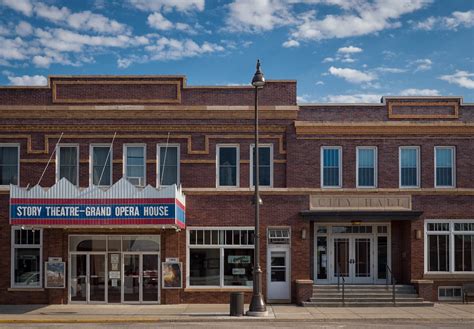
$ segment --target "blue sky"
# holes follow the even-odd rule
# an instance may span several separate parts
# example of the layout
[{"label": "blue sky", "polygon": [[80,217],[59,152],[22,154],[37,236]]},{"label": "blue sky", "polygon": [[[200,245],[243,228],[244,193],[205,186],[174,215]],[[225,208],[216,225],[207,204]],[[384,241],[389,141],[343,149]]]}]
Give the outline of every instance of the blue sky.
[{"label": "blue sky", "polygon": [[260,58],[267,79],[297,79],[299,102],[378,102],[383,95],[423,96],[440,95],[464,96],[464,102],[474,102],[474,0],[228,0],[92,0],[70,1],[48,0],[0,0],[0,85],[34,85],[45,84],[47,75],[74,74],[109,74],[124,75],[147,74],[185,74],[190,85],[234,85],[248,84],[254,72],[256,59]]}]

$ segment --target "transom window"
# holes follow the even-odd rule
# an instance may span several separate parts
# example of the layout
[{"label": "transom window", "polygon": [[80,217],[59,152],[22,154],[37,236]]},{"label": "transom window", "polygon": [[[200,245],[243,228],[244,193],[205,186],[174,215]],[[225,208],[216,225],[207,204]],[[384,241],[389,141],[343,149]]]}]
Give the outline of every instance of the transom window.
[{"label": "transom window", "polygon": [[372,233],[372,226],[360,225],[356,225],[352,226],[332,226],[332,233],[342,234],[353,233]]},{"label": "transom window", "polygon": [[12,230],[12,269],[11,267],[12,279],[11,286],[15,288],[38,288],[42,287],[42,230],[38,229],[34,230],[30,229],[23,229],[15,227]]},{"label": "transom window", "polygon": [[376,187],[377,183],[377,173],[377,147],[357,147],[357,184],[358,187]]},{"label": "transom window", "polygon": [[271,244],[290,244],[290,230],[287,228],[269,228],[268,231],[268,243]]},{"label": "transom window", "polygon": [[174,184],[179,185],[180,181],[180,168],[179,164],[180,160],[180,150],[179,145],[158,145],[158,175],[157,173],[158,186],[161,185],[169,186]]},{"label": "transom window", "polygon": [[0,185],[8,185],[12,184],[14,185],[18,185],[19,177],[19,145],[0,145]]},{"label": "transom window", "polygon": [[125,145],[124,148],[124,176],[133,184],[137,186],[145,186],[146,182],[146,151],[144,145]]},{"label": "transom window", "polygon": [[[270,187],[273,186],[273,149],[271,145],[265,146],[259,146],[259,186],[266,186]],[[251,174],[250,173],[251,181],[250,186],[254,186],[256,181],[255,162],[255,146],[251,144],[251,158],[250,162]]]},{"label": "transom window", "polygon": [[342,178],[341,180],[342,172],[342,147],[322,147],[321,152],[321,179],[322,187],[342,187]]},{"label": "transom window", "polygon": [[434,221],[426,223],[426,237],[425,241],[426,247],[425,268],[427,272],[474,272],[474,221],[468,221],[452,220],[450,221]]},{"label": "transom window", "polygon": [[250,228],[234,228],[222,229],[192,228],[188,230],[188,249],[189,253],[188,264],[188,286],[193,287],[233,287],[252,286],[253,282],[252,271],[252,267],[254,255],[254,230]]},{"label": "transom window", "polygon": [[91,145],[91,159],[92,185],[107,186],[111,185],[112,179],[112,169],[111,165],[112,161],[112,150],[110,145]]},{"label": "transom window", "polygon": [[61,178],[65,178],[75,185],[79,185],[79,149],[77,145],[72,146],[66,145],[59,145],[57,151],[57,169],[56,178],[58,182]]},{"label": "transom window", "polygon": [[217,145],[217,187],[238,187],[239,185],[239,157],[239,146],[223,145]]},{"label": "transom window", "polygon": [[439,146],[435,148],[435,187],[455,187],[455,151],[454,147],[444,147]]},{"label": "transom window", "polygon": [[410,146],[408,147],[400,147],[399,155],[400,167],[400,187],[420,187],[420,164],[419,166],[420,158],[420,151],[419,147],[415,146]]}]

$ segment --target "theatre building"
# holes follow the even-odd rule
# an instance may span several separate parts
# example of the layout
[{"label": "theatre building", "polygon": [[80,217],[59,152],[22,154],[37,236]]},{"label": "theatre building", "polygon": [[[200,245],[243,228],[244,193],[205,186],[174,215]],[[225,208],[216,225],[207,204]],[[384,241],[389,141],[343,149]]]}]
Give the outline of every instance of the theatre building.
[{"label": "theatre building", "polygon": [[[254,242],[254,89],[250,86],[188,86],[184,76],[51,76],[46,87],[1,87],[0,97],[0,304],[99,303],[228,303],[230,291],[243,291],[250,300],[253,282]],[[259,150],[261,198],[261,261],[263,273],[263,292],[267,302],[290,302],[309,305],[338,283],[351,287],[362,286],[361,298],[393,281],[397,284],[396,302],[402,304],[409,291],[418,296],[410,302],[461,300],[463,285],[474,282],[474,104],[464,104],[461,97],[385,97],[377,104],[297,104],[296,80],[269,80],[259,92],[260,144]]]}]

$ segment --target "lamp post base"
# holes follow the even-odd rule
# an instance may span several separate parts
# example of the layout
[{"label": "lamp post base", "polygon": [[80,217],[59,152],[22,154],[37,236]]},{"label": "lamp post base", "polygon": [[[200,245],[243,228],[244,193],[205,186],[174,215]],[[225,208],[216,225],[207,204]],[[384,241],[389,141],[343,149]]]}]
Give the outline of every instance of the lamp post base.
[{"label": "lamp post base", "polygon": [[247,311],[246,314],[247,316],[258,317],[267,317],[268,315],[268,311],[261,311],[263,312],[258,311],[254,312],[255,311]]},{"label": "lamp post base", "polygon": [[247,316],[261,317],[268,316],[268,312],[264,300],[263,302],[263,298],[262,294],[254,294],[252,297],[251,302],[249,306],[249,310],[246,312]]}]

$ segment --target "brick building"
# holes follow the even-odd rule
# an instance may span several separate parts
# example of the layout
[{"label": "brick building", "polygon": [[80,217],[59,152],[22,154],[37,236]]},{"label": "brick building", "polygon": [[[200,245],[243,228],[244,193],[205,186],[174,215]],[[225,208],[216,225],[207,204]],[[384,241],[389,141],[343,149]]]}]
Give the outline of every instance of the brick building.
[{"label": "brick building", "polygon": [[[188,87],[183,76],[51,76],[47,87],[0,87],[0,238],[0,303],[194,303],[227,302],[230,291],[246,291],[247,300],[251,294],[254,232],[252,151],[254,91],[252,87]],[[260,92],[260,130],[261,238],[261,259],[264,276],[264,293],[267,301],[300,302],[311,297],[312,285],[332,285],[343,277],[346,284],[383,285],[394,276],[397,283],[413,285],[422,297],[432,301],[460,297],[462,284],[474,280],[474,104],[463,104],[461,97],[404,98],[386,97],[378,104],[296,104],[296,81],[269,81]]]}]

